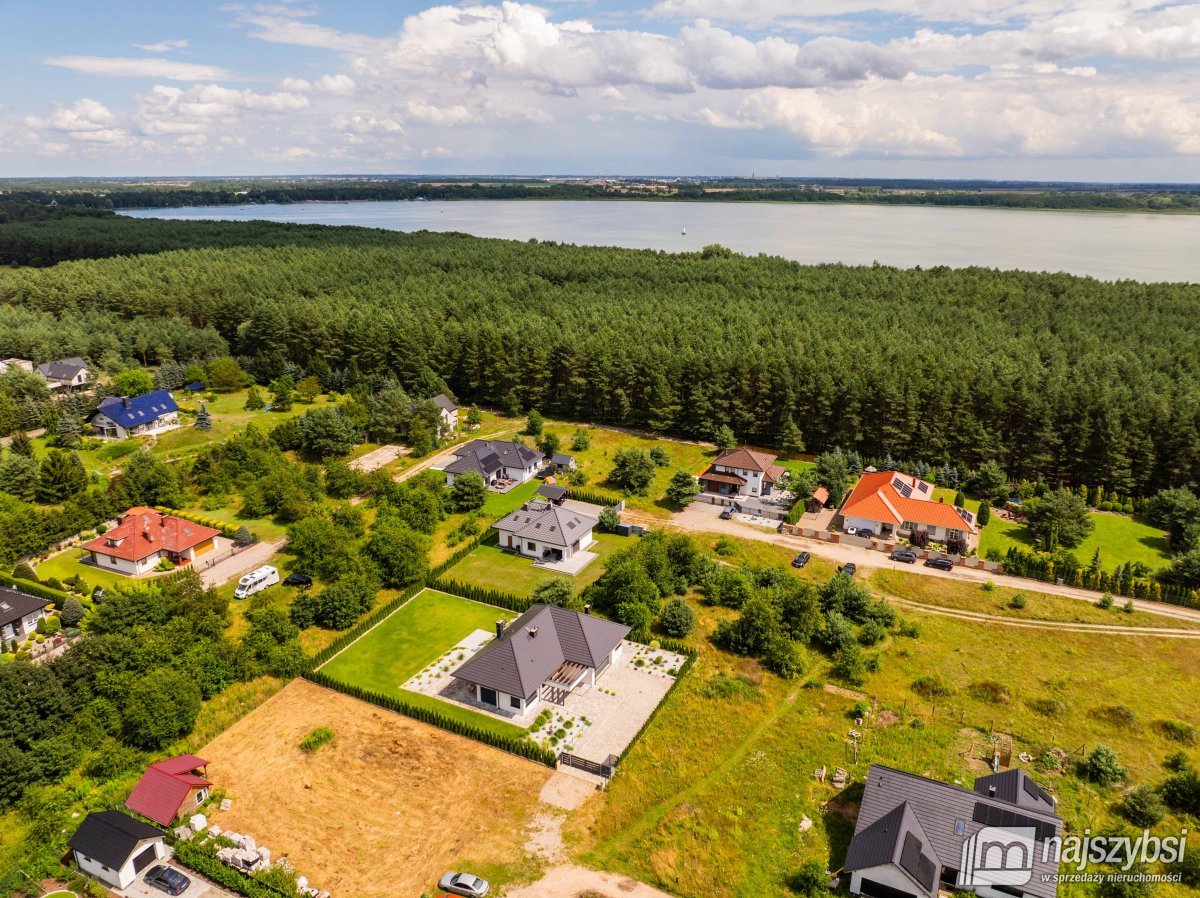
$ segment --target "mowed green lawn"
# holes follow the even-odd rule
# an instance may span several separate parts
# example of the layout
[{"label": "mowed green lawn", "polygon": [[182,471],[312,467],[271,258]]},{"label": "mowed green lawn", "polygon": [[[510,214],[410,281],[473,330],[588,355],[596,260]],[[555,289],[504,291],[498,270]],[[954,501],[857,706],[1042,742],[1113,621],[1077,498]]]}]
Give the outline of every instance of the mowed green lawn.
[{"label": "mowed green lawn", "polygon": [[[1119,564],[1141,562],[1153,571],[1168,565],[1170,560],[1164,535],[1158,528],[1129,516],[1106,513],[1094,513],[1089,516],[1094,524],[1093,532],[1078,546],[1073,549],[1073,554],[1083,562],[1089,563],[1099,548],[1103,568],[1110,571]],[[1021,523],[1003,520],[994,514],[981,536],[980,554],[985,555],[993,548],[1003,556],[1011,546],[1030,552],[1034,547],[1033,537],[1028,527]]]},{"label": "mowed green lawn", "polygon": [[133,585],[143,581],[128,577],[84,563],[80,559],[87,554],[75,547],[59,554],[43,562],[36,564],[35,569],[39,579],[43,581],[52,577],[64,581],[78,574],[92,587],[99,586],[107,589],[119,586]]},{"label": "mowed green lawn", "polygon": [[428,708],[448,717],[504,735],[520,737],[526,732],[521,728],[440,700],[404,689],[403,684],[476,629],[494,632],[497,619],[511,619],[516,615],[505,610],[431,590],[424,590],[321,668],[323,672],[345,683],[358,686]]},{"label": "mowed green lawn", "polygon": [[[450,580],[509,592],[522,596],[531,595],[535,587],[540,584],[566,575],[546,570],[533,564],[530,558],[503,551],[496,545],[481,545],[451,569],[445,576]],[[595,543],[587,550],[600,555],[572,579],[577,593],[601,576],[609,556],[622,547],[630,544],[633,538],[609,534],[595,534]]]}]

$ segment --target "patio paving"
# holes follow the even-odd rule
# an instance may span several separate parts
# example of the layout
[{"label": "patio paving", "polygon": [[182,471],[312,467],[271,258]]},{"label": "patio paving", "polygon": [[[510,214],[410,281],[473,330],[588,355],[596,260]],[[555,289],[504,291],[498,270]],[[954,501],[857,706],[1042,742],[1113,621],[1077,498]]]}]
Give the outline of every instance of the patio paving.
[{"label": "patio paving", "polygon": [[596,553],[581,549],[569,558],[554,562],[544,561],[536,561],[536,566],[541,569],[574,576],[599,557]]}]

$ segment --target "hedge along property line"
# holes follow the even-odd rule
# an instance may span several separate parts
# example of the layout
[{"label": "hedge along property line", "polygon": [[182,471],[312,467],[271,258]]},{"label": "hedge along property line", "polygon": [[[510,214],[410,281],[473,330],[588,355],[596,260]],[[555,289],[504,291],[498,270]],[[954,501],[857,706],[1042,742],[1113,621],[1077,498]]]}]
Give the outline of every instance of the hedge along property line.
[{"label": "hedge along property line", "polygon": [[515,755],[552,767],[556,766],[558,754],[522,737],[518,738],[493,733],[483,728],[464,723],[443,715],[436,711],[408,703],[401,698],[386,695],[364,688],[343,683],[318,670],[305,674],[306,678],[319,685],[352,697],[404,715],[416,720],[489,745]]},{"label": "hedge along property line", "polygon": [[575,500],[605,507],[612,506],[623,506],[624,500],[619,496],[608,495],[586,490],[581,490],[574,488],[569,488],[568,493],[569,497]]},{"label": "hedge along property line", "polygon": [[688,673],[699,655],[697,648],[679,641],[667,639],[658,641],[659,648],[668,651],[685,656],[685,660],[674,677],[671,685],[661,701],[657,704],[634,736],[621,752],[619,757],[622,762],[629,752],[637,743],[658,714],[675,689],[682,678]]},{"label": "hedge along property line", "polygon": [[45,599],[53,603],[61,610],[64,602],[69,598],[69,594],[35,582],[11,577],[7,577],[0,580],[0,585],[11,585],[18,591],[33,596]]},{"label": "hedge along property line", "polygon": [[223,863],[204,848],[191,842],[180,840],[168,832],[167,840],[171,843],[175,856],[180,863],[192,870],[210,879],[218,885],[250,898],[293,898],[285,893]]},{"label": "hedge along property line", "polygon": [[[235,539],[239,526],[235,526],[226,522],[216,520],[191,512],[179,510],[164,506],[155,506],[155,510],[165,514],[187,520],[216,529],[227,539]],[[257,535],[254,539],[257,543]]]},{"label": "hedge along property line", "polygon": [[512,611],[519,614],[529,609],[534,603],[533,599],[473,584],[466,584],[459,581],[440,578],[428,582],[429,587],[449,594]]},{"label": "hedge along property line", "polygon": [[1080,563],[1065,565],[1059,564],[1053,559],[1010,547],[1003,562],[1004,573],[1043,582],[1054,582],[1061,577],[1065,585],[1134,598],[1200,609],[1200,590],[1190,590],[1185,587],[1162,584],[1155,580],[1135,578],[1117,578],[1105,571],[1093,573]]}]

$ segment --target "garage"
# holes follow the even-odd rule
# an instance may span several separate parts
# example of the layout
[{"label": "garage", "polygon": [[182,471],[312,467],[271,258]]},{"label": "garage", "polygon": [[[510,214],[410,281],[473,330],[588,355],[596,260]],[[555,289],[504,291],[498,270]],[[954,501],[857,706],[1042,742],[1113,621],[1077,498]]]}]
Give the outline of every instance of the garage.
[{"label": "garage", "polygon": [[156,846],[151,844],[135,857],[133,863],[135,873],[139,873],[145,869],[148,865],[157,860]]}]

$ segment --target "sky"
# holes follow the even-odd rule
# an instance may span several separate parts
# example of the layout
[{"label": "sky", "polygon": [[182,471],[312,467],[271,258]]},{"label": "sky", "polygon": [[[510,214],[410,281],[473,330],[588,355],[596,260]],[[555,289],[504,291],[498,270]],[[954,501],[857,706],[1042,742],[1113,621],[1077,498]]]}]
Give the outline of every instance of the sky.
[{"label": "sky", "polygon": [[546,0],[540,3],[476,0],[447,6],[402,0],[273,0],[267,3],[118,0],[0,0],[4,53],[0,57],[0,176],[156,176],[332,173],[821,176],[1200,182],[1200,3],[1140,0]]}]

